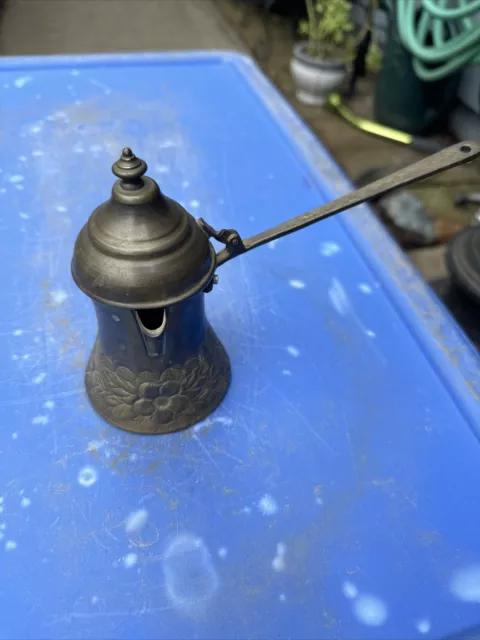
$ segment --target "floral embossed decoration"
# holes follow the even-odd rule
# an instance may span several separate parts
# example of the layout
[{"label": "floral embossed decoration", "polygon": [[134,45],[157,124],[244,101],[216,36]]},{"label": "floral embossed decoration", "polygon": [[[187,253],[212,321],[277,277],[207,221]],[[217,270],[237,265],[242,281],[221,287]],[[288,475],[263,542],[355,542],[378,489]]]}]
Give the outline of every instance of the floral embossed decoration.
[{"label": "floral embossed decoration", "polygon": [[183,365],[175,365],[164,371],[160,376],[151,371],[144,371],[136,374],[124,366],[115,367],[111,358],[102,354],[92,355],[86,374],[86,383],[88,392],[95,405],[101,405],[102,413],[112,417],[114,423],[131,421],[140,425],[147,422],[158,425],[160,430],[168,431],[168,426],[175,421],[182,423],[178,428],[183,428],[195,422],[195,416],[201,415],[213,404],[217,404],[225,392],[229,381],[229,366],[228,359],[222,345],[211,330],[203,348],[197,357],[191,358]]}]

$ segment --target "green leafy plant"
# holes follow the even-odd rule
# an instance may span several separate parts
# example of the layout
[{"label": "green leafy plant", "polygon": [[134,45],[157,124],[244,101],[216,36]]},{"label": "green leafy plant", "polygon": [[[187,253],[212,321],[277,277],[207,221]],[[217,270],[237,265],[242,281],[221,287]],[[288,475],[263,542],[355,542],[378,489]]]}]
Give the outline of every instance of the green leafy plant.
[{"label": "green leafy plant", "polygon": [[350,19],[350,12],[351,8],[349,0],[306,0],[307,19],[300,22],[299,29],[300,33],[308,37],[308,54],[314,57],[329,58],[341,58],[347,61],[351,59],[355,45],[355,39],[352,34],[354,27]]},{"label": "green leafy plant", "polygon": [[355,28],[350,18],[351,6],[350,0],[305,0],[307,11],[307,19],[300,22],[299,32],[308,38],[307,48],[309,55],[326,59],[333,58],[343,60],[347,63],[351,62],[354,56],[356,47],[366,34],[368,30],[372,30],[372,41],[367,56],[366,62],[369,70],[376,72],[380,69],[383,55],[380,47],[377,42],[373,25],[375,13],[379,6],[379,0],[369,0],[365,22],[362,29],[355,34]]}]

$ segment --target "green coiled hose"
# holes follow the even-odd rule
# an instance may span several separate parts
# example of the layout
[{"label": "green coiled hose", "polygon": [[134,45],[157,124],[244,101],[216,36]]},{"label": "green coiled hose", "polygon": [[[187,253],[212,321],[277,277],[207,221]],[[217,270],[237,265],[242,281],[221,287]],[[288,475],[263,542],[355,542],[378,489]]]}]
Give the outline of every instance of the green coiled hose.
[{"label": "green coiled hose", "polygon": [[397,27],[403,46],[412,54],[415,73],[423,81],[431,82],[439,80],[469,64],[480,63],[480,20],[473,20],[474,15],[480,16],[480,0],[456,0],[456,7],[451,7],[452,0],[422,0],[420,8],[414,0],[397,0]]}]

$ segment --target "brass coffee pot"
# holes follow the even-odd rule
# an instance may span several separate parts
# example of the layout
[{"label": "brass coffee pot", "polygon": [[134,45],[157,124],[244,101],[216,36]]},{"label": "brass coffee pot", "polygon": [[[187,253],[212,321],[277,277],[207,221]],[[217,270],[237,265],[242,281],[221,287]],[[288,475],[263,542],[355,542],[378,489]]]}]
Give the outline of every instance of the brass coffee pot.
[{"label": "brass coffee pot", "polygon": [[[155,181],[144,175],[148,166],[127,147],[111,170],[118,178],[113,187],[111,197],[94,211],[76,239],[72,264],[72,275],[79,288],[93,300],[98,322],[97,339],[87,366],[85,380],[87,393],[94,409],[107,421],[127,431],[148,434],[168,433],[184,429],[205,418],[218,406],[229,386],[231,371],[228,355],[206,318],[203,295],[211,291],[216,282],[215,269],[234,257],[352,207],[418,180],[472,160],[480,155],[480,143],[464,142],[448,148],[338,199],[245,240],[233,229],[217,231],[201,219],[196,220],[180,204],[164,195]],[[226,246],[217,254],[209,239],[213,238]]]}]

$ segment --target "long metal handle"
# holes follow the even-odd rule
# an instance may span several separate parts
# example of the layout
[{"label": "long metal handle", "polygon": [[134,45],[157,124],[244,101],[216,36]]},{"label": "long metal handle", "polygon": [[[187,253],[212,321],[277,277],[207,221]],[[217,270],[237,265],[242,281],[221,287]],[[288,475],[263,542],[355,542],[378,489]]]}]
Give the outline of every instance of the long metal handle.
[{"label": "long metal handle", "polygon": [[219,266],[236,256],[289,234],[348,209],[388,193],[399,188],[468,162],[480,156],[480,143],[467,141],[451,146],[428,157],[399,170],[387,176],[328,203],[264,231],[243,241],[236,241],[228,244],[226,248],[219,252],[217,256],[217,265]]}]

